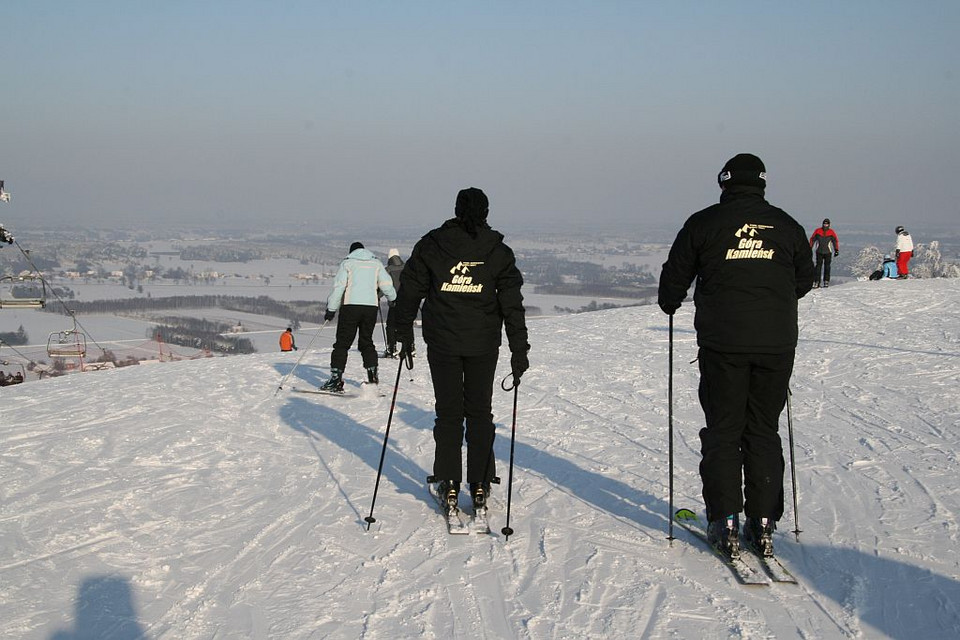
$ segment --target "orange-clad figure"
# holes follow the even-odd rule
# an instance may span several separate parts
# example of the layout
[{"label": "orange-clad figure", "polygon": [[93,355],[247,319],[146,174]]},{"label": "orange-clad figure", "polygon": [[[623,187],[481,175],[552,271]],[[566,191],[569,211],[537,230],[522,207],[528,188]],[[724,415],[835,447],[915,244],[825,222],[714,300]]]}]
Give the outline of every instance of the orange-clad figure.
[{"label": "orange-clad figure", "polygon": [[287,352],[297,350],[293,333],[291,327],[288,327],[281,335],[279,341],[281,352]]}]

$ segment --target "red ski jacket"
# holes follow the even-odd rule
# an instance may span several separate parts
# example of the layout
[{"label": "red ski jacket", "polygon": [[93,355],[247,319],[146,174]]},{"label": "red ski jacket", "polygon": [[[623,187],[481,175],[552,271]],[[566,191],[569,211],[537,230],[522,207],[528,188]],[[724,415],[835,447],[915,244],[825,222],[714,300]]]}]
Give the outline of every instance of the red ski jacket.
[{"label": "red ski jacket", "polygon": [[[816,243],[819,243],[815,252],[827,254],[834,253],[839,251],[839,243],[838,236],[832,228],[824,231],[822,227],[818,227],[813,233],[810,239],[810,245],[812,249]],[[832,240],[834,248],[831,251],[830,244]]]}]

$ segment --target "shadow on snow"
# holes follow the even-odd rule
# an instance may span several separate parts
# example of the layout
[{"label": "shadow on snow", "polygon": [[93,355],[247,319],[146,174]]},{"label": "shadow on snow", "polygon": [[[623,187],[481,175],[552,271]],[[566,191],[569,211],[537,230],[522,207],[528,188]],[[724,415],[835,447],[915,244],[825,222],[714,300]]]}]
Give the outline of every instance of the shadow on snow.
[{"label": "shadow on snow", "polygon": [[75,621],[73,630],[56,632],[51,636],[51,640],[133,640],[147,637],[145,630],[138,621],[132,589],[128,580],[117,576],[95,576],[84,579],[79,588],[75,604]]},{"label": "shadow on snow", "polygon": [[[893,638],[960,636],[960,581],[902,561],[880,557],[854,548],[796,544],[785,534],[779,535],[781,552],[801,581],[828,597],[856,618]],[[521,470],[538,475],[567,494],[619,519],[636,525],[653,538],[666,538],[668,502],[605,475],[583,469],[571,461],[534,447],[518,439],[515,444],[514,473]],[[336,477],[336,472],[325,461],[323,451],[316,443],[321,438],[355,455],[370,468],[371,496],[383,445],[383,427],[373,429],[326,405],[314,404],[302,398],[291,398],[280,415],[290,427],[308,436],[319,459],[362,526],[368,505],[355,505]],[[398,429],[432,430],[434,412],[406,403],[397,403],[380,483],[389,482],[400,492],[433,505],[423,485],[427,471],[396,448],[393,436]],[[511,433],[501,425],[494,447],[505,494]],[[384,409],[382,417],[385,426],[388,412]]]}]

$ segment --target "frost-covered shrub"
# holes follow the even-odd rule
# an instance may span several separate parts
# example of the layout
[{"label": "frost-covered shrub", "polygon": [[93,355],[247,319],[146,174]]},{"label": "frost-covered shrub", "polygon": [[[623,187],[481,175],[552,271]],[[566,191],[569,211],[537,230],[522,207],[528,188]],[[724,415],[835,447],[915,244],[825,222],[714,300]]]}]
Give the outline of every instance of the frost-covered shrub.
[{"label": "frost-covered shrub", "polygon": [[865,279],[873,272],[881,267],[884,255],[878,247],[872,245],[868,245],[861,250],[850,266],[850,271],[856,276],[861,279]]},{"label": "frost-covered shrub", "polygon": [[944,261],[941,254],[939,241],[932,241],[928,245],[918,244],[915,248],[914,255],[910,263],[910,270],[913,275],[920,278],[938,278],[942,277],[951,278],[960,277],[960,264]]}]

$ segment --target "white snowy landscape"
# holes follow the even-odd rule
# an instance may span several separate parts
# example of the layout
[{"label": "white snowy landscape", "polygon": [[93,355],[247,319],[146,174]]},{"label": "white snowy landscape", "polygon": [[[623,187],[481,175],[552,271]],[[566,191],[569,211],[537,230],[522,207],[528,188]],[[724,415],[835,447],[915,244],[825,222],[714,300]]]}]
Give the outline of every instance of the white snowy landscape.
[{"label": "white snowy landscape", "polygon": [[[347,374],[357,398],[296,394],[291,388],[317,386],[327,378],[333,332],[328,328],[305,353],[309,335],[300,337],[301,351],[197,360],[65,376],[0,388],[0,637],[56,639],[205,638],[924,638],[960,638],[960,280],[918,280],[852,283],[813,292],[800,302],[800,341],[791,389],[799,515],[792,507],[786,410],[780,423],[785,448],[787,510],[775,537],[776,551],[800,583],[746,588],[683,528],[668,537],[668,320],[655,305],[530,321],[531,367],[519,389],[509,541],[504,537],[513,394],[495,391],[498,475],[491,512],[492,535],[449,536],[424,485],[432,463],[432,390],[424,357],[401,373],[372,529],[366,530],[399,362],[381,360],[381,397],[359,389],[360,355],[352,351]],[[696,346],[689,301],[676,315],[674,338],[675,506],[703,510],[700,496]],[[499,378],[508,372],[509,354],[503,349]],[[301,355],[300,366],[276,392]]]}]

